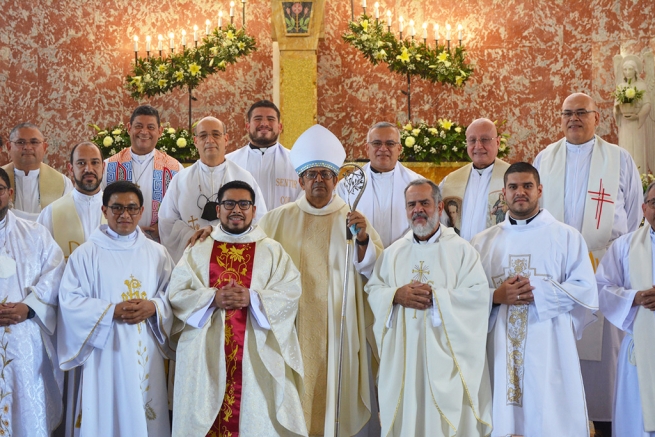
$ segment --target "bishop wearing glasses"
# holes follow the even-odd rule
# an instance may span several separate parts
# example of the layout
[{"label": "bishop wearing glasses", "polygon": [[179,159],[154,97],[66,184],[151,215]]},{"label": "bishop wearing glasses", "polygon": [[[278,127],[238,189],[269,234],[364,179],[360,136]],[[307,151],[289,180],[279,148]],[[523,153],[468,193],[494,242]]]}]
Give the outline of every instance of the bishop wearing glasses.
[{"label": "bishop wearing glasses", "polygon": [[190,167],[183,170],[171,181],[159,211],[159,221],[161,241],[176,263],[181,258],[190,237],[201,227],[218,225],[216,194],[222,186],[229,181],[240,180],[252,186],[256,194],[257,212],[255,218],[255,224],[267,210],[260,188],[252,175],[246,170],[224,157],[228,136],[225,125],[221,120],[213,117],[205,117],[196,125],[194,140],[200,159]]}]

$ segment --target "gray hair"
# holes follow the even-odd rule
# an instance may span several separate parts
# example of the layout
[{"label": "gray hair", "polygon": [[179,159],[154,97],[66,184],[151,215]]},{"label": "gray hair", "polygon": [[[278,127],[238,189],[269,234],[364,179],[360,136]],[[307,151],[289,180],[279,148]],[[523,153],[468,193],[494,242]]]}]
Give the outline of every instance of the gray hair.
[{"label": "gray hair", "polygon": [[367,142],[368,140],[371,132],[376,129],[383,128],[391,128],[395,129],[398,135],[398,136],[400,140],[400,133],[399,129],[396,125],[389,122],[382,121],[384,122],[378,122],[374,124],[374,125],[370,127],[367,133]]},{"label": "gray hair", "polygon": [[43,136],[38,126],[30,122],[23,122],[13,127],[9,135],[9,140],[12,141],[12,138],[15,138],[15,134],[17,134],[18,130],[26,128],[33,129],[35,129]]},{"label": "gray hair", "polygon": [[435,205],[440,203],[442,200],[442,195],[440,190],[438,186],[432,181],[424,178],[420,178],[410,182],[407,186],[404,191],[405,197],[406,199],[406,193],[409,188],[413,186],[418,186],[427,184],[431,187],[432,191],[432,197],[435,202]]},{"label": "gray hair", "polygon": [[655,181],[654,181],[649,184],[644,193],[644,203],[647,201],[648,195],[650,191],[654,188],[655,188]]}]

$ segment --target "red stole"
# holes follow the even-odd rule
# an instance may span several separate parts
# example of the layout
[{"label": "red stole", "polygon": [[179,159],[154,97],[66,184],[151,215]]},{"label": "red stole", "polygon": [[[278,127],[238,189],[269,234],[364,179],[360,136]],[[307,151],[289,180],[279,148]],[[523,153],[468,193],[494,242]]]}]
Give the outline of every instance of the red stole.
[{"label": "red stole", "polygon": [[[213,425],[208,432],[207,437],[237,437],[239,433],[239,425],[242,379],[242,360],[248,307],[237,310],[227,310],[225,316],[225,346],[226,368],[226,383],[225,394],[222,405]],[[235,244],[215,241],[213,246],[209,268],[209,281],[212,287],[220,288],[232,280],[243,287],[250,288],[256,243]]]}]

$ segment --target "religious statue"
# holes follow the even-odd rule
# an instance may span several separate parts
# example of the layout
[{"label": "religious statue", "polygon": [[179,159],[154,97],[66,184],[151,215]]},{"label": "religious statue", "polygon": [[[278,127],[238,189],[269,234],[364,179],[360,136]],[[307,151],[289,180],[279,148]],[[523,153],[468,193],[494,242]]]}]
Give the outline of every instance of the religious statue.
[{"label": "religious statue", "polygon": [[[629,151],[638,167],[640,173],[645,173],[649,170],[655,170],[655,146],[652,142],[655,138],[655,110],[651,110],[655,89],[655,60],[652,52],[649,50],[642,52],[643,61],[638,55],[618,55],[614,57],[614,64],[617,87],[615,92],[614,115],[619,130],[618,145]],[[646,82],[640,77],[645,63]]]}]

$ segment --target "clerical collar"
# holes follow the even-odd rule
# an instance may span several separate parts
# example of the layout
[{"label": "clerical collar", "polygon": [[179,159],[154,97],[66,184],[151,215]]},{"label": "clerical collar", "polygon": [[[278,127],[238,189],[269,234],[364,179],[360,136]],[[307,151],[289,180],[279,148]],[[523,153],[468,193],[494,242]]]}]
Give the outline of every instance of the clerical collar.
[{"label": "clerical collar", "polygon": [[107,225],[103,225],[101,229],[108,236],[113,240],[122,241],[129,241],[134,240],[136,239],[138,235],[138,231],[136,230],[134,231],[130,234],[125,236],[121,235],[120,235],[114,231]]},{"label": "clerical collar", "polygon": [[265,147],[258,147],[254,145],[251,143],[248,144],[251,150],[253,150],[261,152],[262,155],[270,148],[274,146],[275,146],[275,144],[271,146]]},{"label": "clerical collar", "polygon": [[581,150],[590,148],[594,146],[595,142],[595,135],[592,139],[584,143],[580,144],[573,144],[567,141],[566,140],[567,149],[572,150]]},{"label": "clerical collar", "polygon": [[490,172],[493,170],[494,162],[491,163],[491,164],[483,168],[476,168],[474,165],[473,168],[481,177],[483,174],[484,173]]},{"label": "clerical collar", "polygon": [[413,234],[415,244],[426,244],[433,243],[437,242],[441,234],[441,225],[439,225],[439,227],[432,237],[431,237],[427,240],[419,240],[415,234]]},{"label": "clerical collar", "polygon": [[142,164],[154,156],[155,150],[154,148],[152,151],[147,154],[143,155],[137,155],[132,149],[131,151],[131,155],[133,160],[140,164]]},{"label": "clerical collar", "polygon": [[199,166],[203,171],[208,172],[212,172],[217,169],[218,169],[222,166],[224,166],[227,160],[224,158],[223,162],[221,163],[216,166],[210,166],[204,163],[200,160],[197,161]]},{"label": "clerical collar", "polygon": [[74,189],[72,194],[74,197],[80,200],[84,200],[91,201],[98,198],[101,200],[104,191],[100,190],[94,194],[90,195],[83,193],[76,189]]},{"label": "clerical collar", "polygon": [[529,218],[524,220],[517,220],[513,218],[508,214],[509,221],[511,225],[527,225],[539,215],[541,211],[541,208],[536,214]]},{"label": "clerical collar", "polygon": [[39,178],[38,177],[40,173],[40,168],[32,170],[28,170],[29,174],[26,174],[24,170],[21,170],[14,167],[14,175],[20,178],[29,179]]},{"label": "clerical collar", "polygon": [[230,235],[231,236],[240,236],[245,235],[252,231],[253,229],[253,227],[251,225],[248,229],[241,233],[236,234],[228,231],[229,230],[224,229],[220,223],[219,225],[219,229],[226,234]]}]

